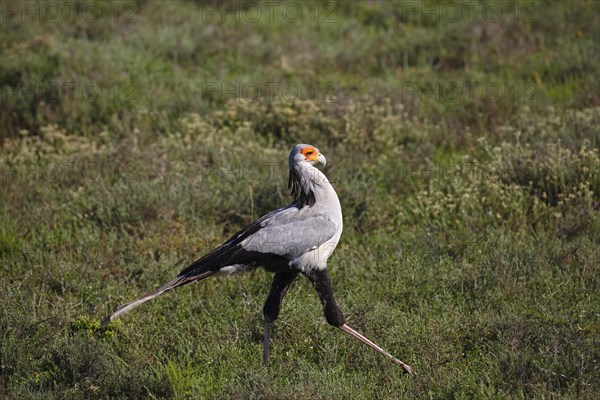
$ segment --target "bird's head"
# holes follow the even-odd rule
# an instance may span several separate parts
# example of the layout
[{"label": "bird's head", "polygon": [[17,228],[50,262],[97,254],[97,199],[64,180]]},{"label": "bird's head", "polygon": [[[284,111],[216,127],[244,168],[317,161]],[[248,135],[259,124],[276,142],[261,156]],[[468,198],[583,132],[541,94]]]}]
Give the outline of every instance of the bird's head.
[{"label": "bird's head", "polygon": [[319,163],[326,165],[326,160],[325,156],[320,153],[319,149],[311,145],[307,144],[296,144],[293,148],[290,154],[289,160],[289,164],[290,168],[300,163],[305,162],[309,163],[312,165]]}]

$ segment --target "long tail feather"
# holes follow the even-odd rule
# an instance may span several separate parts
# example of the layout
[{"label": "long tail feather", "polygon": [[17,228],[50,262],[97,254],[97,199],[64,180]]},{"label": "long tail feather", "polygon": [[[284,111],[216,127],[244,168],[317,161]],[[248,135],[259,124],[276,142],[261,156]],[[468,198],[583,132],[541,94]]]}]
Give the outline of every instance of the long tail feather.
[{"label": "long tail feather", "polygon": [[180,286],[205,278],[214,273],[213,271],[206,271],[200,274],[192,274],[182,275],[153,291],[148,293],[133,301],[120,306],[114,313],[103,320],[100,327],[103,328],[109,324],[112,320],[122,314],[126,313],[146,302],[160,295],[165,292]]}]

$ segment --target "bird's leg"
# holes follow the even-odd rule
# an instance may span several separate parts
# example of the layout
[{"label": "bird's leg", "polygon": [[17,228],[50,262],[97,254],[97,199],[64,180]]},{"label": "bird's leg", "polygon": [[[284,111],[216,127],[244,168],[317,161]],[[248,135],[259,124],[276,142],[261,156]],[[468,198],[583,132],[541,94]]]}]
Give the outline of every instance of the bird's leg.
[{"label": "bird's leg", "polygon": [[331,287],[330,280],[328,274],[327,269],[317,270],[316,269],[305,273],[306,277],[312,282],[319,295],[327,322],[331,325],[339,328],[345,323],[345,319],[335,300]]},{"label": "bird's leg", "polygon": [[405,372],[412,375],[413,371],[411,367],[407,364],[398,359],[374,343],[363,335],[356,331],[352,328],[345,324],[339,326],[340,329],[355,338],[374,349],[381,354],[385,356],[393,362],[399,365],[403,368]]},{"label": "bird's leg", "polygon": [[318,293],[323,306],[326,319],[329,324],[338,328],[382,354],[403,368],[406,373],[413,374],[412,368],[407,364],[398,359],[346,324],[343,314],[335,302],[327,269],[315,270],[305,274],[313,283]]},{"label": "bird's leg", "polygon": [[292,282],[299,272],[295,270],[276,272],[268,297],[263,308],[263,314],[265,319],[264,326],[264,341],[263,362],[266,367],[268,362],[270,342],[270,337],[271,325],[278,317],[280,311],[282,300]]}]

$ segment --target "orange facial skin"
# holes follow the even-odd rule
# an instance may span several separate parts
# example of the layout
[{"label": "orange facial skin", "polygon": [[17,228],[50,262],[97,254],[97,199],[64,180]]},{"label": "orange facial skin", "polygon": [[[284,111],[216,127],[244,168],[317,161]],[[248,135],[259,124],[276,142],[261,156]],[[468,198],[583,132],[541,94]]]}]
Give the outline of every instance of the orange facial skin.
[{"label": "orange facial skin", "polygon": [[301,150],[301,153],[305,156],[306,160],[317,160],[319,155],[319,153],[314,147],[310,146],[307,147]]}]

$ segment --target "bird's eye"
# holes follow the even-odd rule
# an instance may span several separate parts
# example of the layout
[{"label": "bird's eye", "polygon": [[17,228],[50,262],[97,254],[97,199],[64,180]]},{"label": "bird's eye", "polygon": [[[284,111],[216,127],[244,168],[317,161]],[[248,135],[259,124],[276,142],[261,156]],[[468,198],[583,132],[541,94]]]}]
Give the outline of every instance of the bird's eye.
[{"label": "bird's eye", "polygon": [[305,154],[308,155],[312,155],[313,154],[313,150],[307,150]]}]

